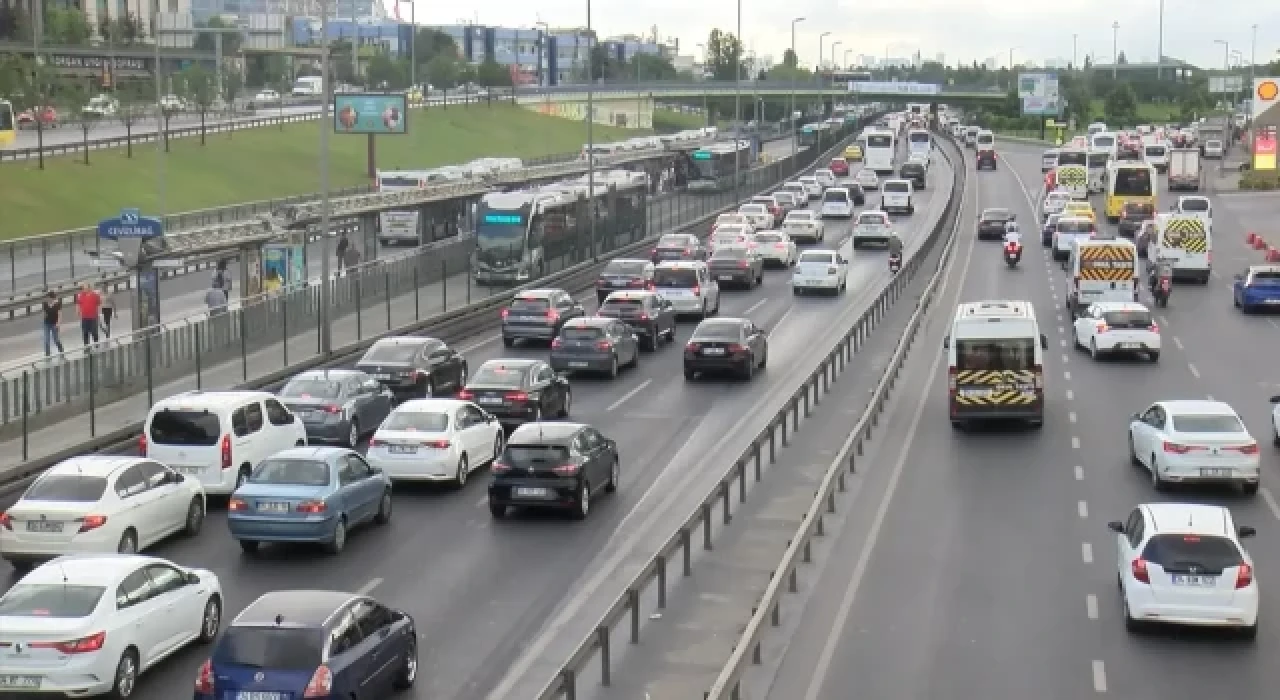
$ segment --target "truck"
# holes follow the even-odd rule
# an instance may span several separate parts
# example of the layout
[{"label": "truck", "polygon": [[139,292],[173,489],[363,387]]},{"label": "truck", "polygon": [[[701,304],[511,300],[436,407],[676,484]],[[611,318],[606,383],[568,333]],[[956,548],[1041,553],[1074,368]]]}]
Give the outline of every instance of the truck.
[{"label": "truck", "polygon": [[1196,140],[1199,145],[1201,159],[1206,156],[1206,142],[1211,141],[1218,141],[1221,145],[1221,157],[1225,157],[1230,144],[1231,130],[1228,118],[1224,116],[1216,116],[1208,118],[1196,127]]},{"label": "truck", "polygon": [[1201,171],[1200,151],[1194,148],[1176,148],[1168,150],[1167,189],[1171,191],[1200,191]]}]

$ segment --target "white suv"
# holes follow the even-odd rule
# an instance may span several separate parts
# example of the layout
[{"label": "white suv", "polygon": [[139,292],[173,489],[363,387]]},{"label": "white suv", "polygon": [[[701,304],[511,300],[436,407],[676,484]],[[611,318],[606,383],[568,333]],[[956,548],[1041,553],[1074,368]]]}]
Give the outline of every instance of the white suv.
[{"label": "white suv", "polygon": [[1252,560],[1239,539],[1255,536],[1255,529],[1247,526],[1235,527],[1230,511],[1223,506],[1173,503],[1142,504],[1132,510],[1125,522],[1111,521],[1107,526],[1117,534],[1117,574],[1126,626],[1132,632],[1149,623],[1236,628],[1249,640],[1257,635],[1259,594]]},{"label": "white suv", "polygon": [[1158,362],[1161,349],[1161,339],[1159,328],[1147,307],[1140,303],[1132,302],[1096,302],[1089,306],[1074,324],[1074,342],[1077,347],[1088,350],[1094,359],[1106,354],[1146,355],[1151,362]]},{"label": "white suv", "polygon": [[257,391],[191,391],[158,401],[148,414],[140,441],[141,453],[166,465],[186,477],[198,479],[208,494],[230,495],[261,461],[282,450],[305,445],[307,438],[304,424],[271,393]]},{"label": "white suv", "polygon": [[711,276],[705,263],[700,261],[674,261],[661,263],[655,268],[654,284],[657,291],[672,304],[677,314],[697,315],[702,318],[717,314],[720,307],[720,288]]},{"label": "white suv", "polygon": [[888,212],[898,212],[909,216],[914,213],[913,197],[914,187],[910,181],[903,179],[887,179],[881,185],[881,210]]}]

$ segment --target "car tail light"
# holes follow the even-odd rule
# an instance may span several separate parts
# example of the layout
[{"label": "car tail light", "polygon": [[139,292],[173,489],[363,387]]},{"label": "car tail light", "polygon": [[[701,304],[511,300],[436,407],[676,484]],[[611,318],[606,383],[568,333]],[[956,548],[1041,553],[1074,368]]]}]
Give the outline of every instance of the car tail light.
[{"label": "car tail light", "polygon": [[421,444],[425,447],[437,449],[447,449],[451,446],[451,442],[445,438],[444,440],[431,440],[425,441]]},{"label": "car tail light", "polygon": [[1032,370],[1034,378],[1034,386],[1036,390],[1043,390],[1044,386],[1043,369],[1041,365],[1033,365]]},{"label": "car tail light", "polygon": [[138,441],[138,445],[139,455],[145,457],[147,456],[148,444],[148,440],[145,432],[139,436]]},{"label": "car tail light", "polygon": [[1150,325],[1149,331],[1153,333],[1159,333],[1160,329],[1157,323],[1153,321]]},{"label": "car tail light", "polygon": [[948,373],[948,389],[949,393],[955,393],[957,390],[957,370],[954,368],[949,368]]},{"label": "car tail light", "polygon": [[244,511],[248,510],[246,502],[242,499],[236,498],[229,499],[228,510],[233,512]]},{"label": "car tail light", "polygon": [[658,252],[658,248],[654,247],[656,248],[651,249],[651,256],[655,256]]},{"label": "car tail light", "polygon": [[335,414],[342,413],[343,410],[341,406],[334,404],[323,406],[323,410],[328,413]]},{"label": "car tail light", "polygon": [[500,314],[503,319],[509,318],[510,310],[505,308],[501,310]]},{"label": "car tail light", "polygon": [[1211,266],[1212,260],[1212,253],[1210,252],[1206,252],[1206,262],[1210,264]]},{"label": "car tail light", "polygon": [[651,320],[651,317],[646,313],[641,313],[637,318],[637,320],[642,321],[647,321]]},{"label": "car tail light", "polygon": [[1142,583],[1150,584],[1149,574],[1146,561],[1140,557],[1131,561],[1131,572],[1134,579]]},{"label": "car tail light", "polygon": [[556,466],[552,470],[553,473],[558,476],[574,476],[578,474],[580,468],[578,464],[572,463]]},{"label": "car tail light", "polygon": [[597,279],[596,282],[596,286],[599,287],[604,287],[606,284],[605,280],[601,279]]},{"label": "car tail light", "polygon": [[564,342],[559,338],[554,338],[551,344],[551,349],[557,349],[562,347]]},{"label": "car tail light", "polygon": [[749,263],[746,261],[743,261],[739,262],[738,267],[742,269],[746,269],[749,267]]},{"label": "car tail light", "polygon": [[380,446],[382,443],[375,437],[371,437],[368,442],[368,447],[372,448]]},{"label": "car tail light", "polygon": [[457,398],[464,400],[470,400],[474,399],[474,393],[465,389],[463,389],[457,392]]},{"label": "car tail light", "polygon": [[787,248],[785,243],[778,242],[780,243],[775,243],[774,247],[778,249],[783,249]]},{"label": "car tail light", "polygon": [[511,471],[511,466],[500,462],[495,461],[491,464],[490,471],[493,473],[505,473]]},{"label": "car tail light", "polygon": [[730,344],[727,348],[728,352],[732,354],[738,354],[746,352],[747,348],[740,344]]},{"label": "car tail light", "polygon": [[700,285],[695,285],[692,289],[692,293],[696,296],[701,294],[701,289]]},{"label": "car tail light", "polygon": [[1163,451],[1167,453],[1180,454],[1186,454],[1192,451],[1203,449],[1198,447],[1180,444],[1167,441],[1163,441]]},{"label": "car tail light", "polygon": [[1246,587],[1252,583],[1253,579],[1252,568],[1249,564],[1241,562],[1237,568],[1237,576],[1235,584],[1235,589],[1241,589]]},{"label": "car tail light", "polygon": [[3,527],[4,529],[12,531],[12,519],[10,515],[6,512],[0,512],[0,527]]},{"label": "car tail light", "polygon": [[645,284],[644,280],[638,279],[632,280],[628,283],[628,286],[633,287],[643,287]]},{"label": "car tail light", "polygon": [[327,505],[322,501],[305,501],[300,503],[295,507],[295,511],[299,513],[316,514],[327,512]]},{"label": "car tail light", "polygon": [[221,465],[221,469],[228,469],[232,467],[232,444],[230,434],[225,434],[221,439],[220,445]]},{"label": "car tail light", "polygon": [[63,654],[70,654],[91,653],[101,650],[105,643],[106,632],[102,631],[85,637],[69,641],[55,642],[34,642],[29,645],[37,649],[53,649]]},{"label": "car tail light", "polygon": [[552,310],[547,311],[545,315],[546,319],[553,322],[559,320],[559,315],[556,310],[552,309]]},{"label": "car tail light", "polygon": [[651,291],[656,289],[656,286],[654,282],[650,281],[649,281],[645,283],[645,287],[646,289]]},{"label": "car tail light", "polygon": [[306,686],[302,697],[305,699],[316,699],[327,698],[331,693],[333,685],[333,674],[327,666],[321,665],[316,670]]},{"label": "car tail light", "polygon": [[601,340],[603,341],[599,341],[595,344],[595,348],[599,350],[610,350],[614,347],[611,342],[606,340]]},{"label": "car tail light", "polygon": [[1259,449],[1256,443],[1249,444],[1235,447],[1228,447],[1224,449],[1240,452],[1240,454],[1247,455],[1255,455],[1259,453]]},{"label": "car tail light", "polygon": [[85,515],[80,520],[81,524],[79,530],[80,533],[88,532],[101,527],[107,522],[107,516],[103,515]]},{"label": "car tail light", "polygon": [[529,397],[527,393],[523,392],[509,392],[504,395],[504,398],[509,401],[518,402],[523,402],[528,401]]},{"label": "car tail light", "polygon": [[212,696],[216,693],[211,660],[206,660],[199,668],[195,685],[195,693]]},{"label": "car tail light", "polygon": [[686,351],[692,353],[697,353],[701,348],[701,344],[692,342],[686,343]]},{"label": "car tail light", "polygon": [[1098,322],[1096,325],[1096,333],[1102,334],[1108,332],[1109,328],[1105,322]]}]

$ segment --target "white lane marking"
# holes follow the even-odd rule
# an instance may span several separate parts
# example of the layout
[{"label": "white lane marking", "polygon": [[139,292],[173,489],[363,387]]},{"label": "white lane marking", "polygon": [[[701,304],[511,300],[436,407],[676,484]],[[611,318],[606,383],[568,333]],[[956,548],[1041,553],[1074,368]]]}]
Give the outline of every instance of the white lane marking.
[{"label": "white lane marking", "polygon": [[1179,337],[1175,336],[1173,338],[1174,345],[1180,350],[1183,350],[1184,348],[1183,344]]},{"label": "white lane marking", "polygon": [[1069,412],[1069,422],[1074,423],[1078,422],[1077,421],[1077,414],[1073,411],[1074,412]]},{"label": "white lane marking", "polygon": [[1067,345],[1067,341],[1064,339],[1060,339],[1060,346],[1065,348]]},{"label": "white lane marking", "polygon": [[1063,373],[1065,381],[1069,381],[1071,380],[1071,376],[1070,372],[1065,372]]},{"label": "white lane marking", "polygon": [[1096,693],[1101,694],[1107,693],[1107,685],[1105,667],[1104,661],[1099,660],[1092,660],[1092,677],[1094,689]]},{"label": "white lane marking", "polygon": [[646,388],[652,383],[653,379],[651,378],[644,381],[622,396],[606,408],[606,411],[613,411]]},{"label": "white lane marking", "polygon": [[460,353],[464,354],[472,352],[491,343],[501,339],[501,334],[493,334],[495,335],[488,336],[468,345],[457,348]]},{"label": "white lane marking", "polygon": [[1272,319],[1267,319],[1267,322],[1275,328],[1280,329],[1280,324],[1276,324],[1278,323],[1274,320]]},{"label": "white lane marking", "polygon": [[1061,314],[1057,314],[1056,318],[1058,322],[1062,322],[1063,318]]},{"label": "white lane marking", "polygon": [[1086,597],[1086,607],[1087,615],[1090,620],[1097,620],[1099,616],[1098,600],[1096,594],[1088,594]]},{"label": "white lane marking", "polygon": [[385,579],[379,578],[373,578],[357,590],[357,594],[362,595],[368,595],[375,589],[383,583]]},{"label": "white lane marking", "polygon": [[1262,496],[1268,508],[1276,519],[1280,521],[1280,503],[1278,503],[1274,495],[1269,488],[1263,486],[1259,488],[1259,492]]},{"label": "white lane marking", "polygon": [[1074,398],[1074,394],[1072,390],[1068,389],[1067,391],[1066,389],[1065,395],[1067,400],[1073,400]]},{"label": "white lane marking", "polygon": [[744,315],[751,314],[762,306],[768,301],[767,297],[761,299],[751,306],[745,310]]},{"label": "white lane marking", "polygon": [[771,338],[778,330],[788,318],[791,314],[795,307],[790,307],[778,320],[768,334],[766,338]]},{"label": "white lane marking", "polygon": [[1199,371],[1193,363],[1188,363],[1189,370],[1195,378],[1199,379],[1200,375]]},{"label": "white lane marking", "polygon": [[1209,401],[1213,401],[1215,400],[1213,396],[1210,394],[1211,395],[1207,395],[1206,398]]},{"label": "white lane marking", "polygon": [[1074,476],[1077,481],[1082,481],[1084,477],[1083,467],[1078,465],[1073,467]]},{"label": "white lane marking", "polygon": [[1065,333],[1065,330],[1063,326],[1058,326],[1058,332],[1061,334]]},{"label": "white lane marking", "polygon": [[1078,516],[1082,519],[1088,519],[1088,506],[1086,501],[1080,500],[1077,505]]},{"label": "white lane marking", "polygon": [[1069,359],[1068,355],[1064,354],[1062,356],[1062,361],[1065,365],[1069,363]]},{"label": "white lane marking", "polygon": [[1080,441],[1078,437],[1074,436],[1071,439],[1071,444],[1073,449],[1080,449]]},{"label": "white lane marking", "polygon": [[1082,542],[1081,549],[1083,563],[1089,564],[1093,562],[1093,552],[1091,544],[1088,542]]},{"label": "white lane marking", "polygon": [[1158,318],[1159,323],[1161,326],[1165,326],[1169,325],[1168,319],[1161,314]]}]

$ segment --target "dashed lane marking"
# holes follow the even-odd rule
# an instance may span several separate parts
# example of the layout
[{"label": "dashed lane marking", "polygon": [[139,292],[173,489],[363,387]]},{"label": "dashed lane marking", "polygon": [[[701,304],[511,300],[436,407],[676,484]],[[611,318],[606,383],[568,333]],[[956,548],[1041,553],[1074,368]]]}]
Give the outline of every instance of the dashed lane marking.
[{"label": "dashed lane marking", "polygon": [[1062,356],[1062,362],[1065,364],[1069,363],[1069,357],[1065,352]]},{"label": "dashed lane marking", "polygon": [[1083,500],[1079,500],[1077,506],[1078,515],[1082,519],[1088,519],[1088,509],[1087,502]]},{"label": "dashed lane marking", "polygon": [[1271,513],[1278,520],[1280,520],[1280,506],[1271,490],[1265,486],[1259,487],[1259,492]]},{"label": "dashed lane marking", "polygon": [[1274,320],[1272,319],[1267,319],[1267,322],[1275,328],[1280,329],[1280,324],[1276,324],[1278,323]]},{"label": "dashed lane marking", "polygon": [[1077,414],[1073,411],[1074,412],[1069,412],[1069,422],[1074,423],[1078,422],[1077,421]]},{"label": "dashed lane marking", "polygon": [[641,383],[618,399],[606,408],[606,411],[610,412],[616,409],[627,401],[635,396],[651,384],[653,380],[650,378]]},{"label": "dashed lane marking", "polygon": [[1066,399],[1070,401],[1074,399],[1074,394],[1072,390],[1068,389],[1067,391],[1066,389],[1065,395]]},{"label": "dashed lane marking", "polygon": [[1169,325],[1167,317],[1161,315],[1157,317],[1161,326],[1165,326]]},{"label": "dashed lane marking", "polygon": [[1172,340],[1174,344],[1179,350],[1183,350],[1184,348],[1182,341],[1175,335]]},{"label": "dashed lane marking", "polygon": [[1073,467],[1074,476],[1077,481],[1082,481],[1084,476],[1083,467],[1078,465]]},{"label": "dashed lane marking", "polygon": [[1196,379],[1200,379],[1200,374],[1196,366],[1192,363],[1188,363],[1189,370]]},{"label": "dashed lane marking", "polygon": [[1065,348],[1067,346],[1067,342],[1066,339],[1060,339],[1060,346]]},{"label": "dashed lane marking", "polygon": [[357,590],[358,595],[367,595],[383,583],[385,579],[379,578],[373,578]]},{"label": "dashed lane marking", "polygon": [[1080,441],[1078,437],[1074,436],[1071,439],[1071,444],[1073,449],[1080,449]]},{"label": "dashed lane marking", "polygon": [[458,351],[463,354],[467,354],[479,349],[491,343],[501,339],[501,334],[495,334],[478,340],[468,345],[458,348]]},{"label": "dashed lane marking", "polygon": [[1067,382],[1071,380],[1071,373],[1066,371],[1064,371],[1063,376],[1064,374],[1064,378]]},{"label": "dashed lane marking", "polygon": [[745,310],[744,315],[751,314],[762,306],[768,301],[767,297],[761,299],[754,304],[750,307]]},{"label": "dashed lane marking", "polygon": [[1093,552],[1091,543],[1087,542],[1082,542],[1081,549],[1082,559],[1084,563],[1089,564],[1093,563]]},{"label": "dashed lane marking", "polygon": [[1092,660],[1092,676],[1094,689],[1097,694],[1104,694],[1107,692],[1107,683],[1106,678],[1105,665],[1102,660]]},{"label": "dashed lane marking", "polygon": [[1096,594],[1090,594],[1086,596],[1086,607],[1087,615],[1090,620],[1097,620],[1099,616],[1098,600]]}]

